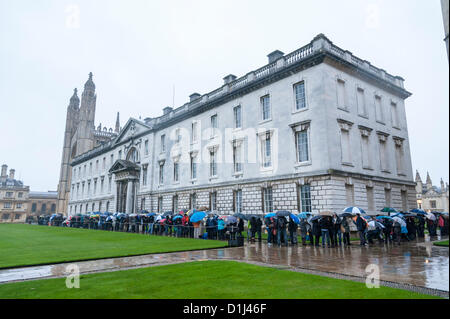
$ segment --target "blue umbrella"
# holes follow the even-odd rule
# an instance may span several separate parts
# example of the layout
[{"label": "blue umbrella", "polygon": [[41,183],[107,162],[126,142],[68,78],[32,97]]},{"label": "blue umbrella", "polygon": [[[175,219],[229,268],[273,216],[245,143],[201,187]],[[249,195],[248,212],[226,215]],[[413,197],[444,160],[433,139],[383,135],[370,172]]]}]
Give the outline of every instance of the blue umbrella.
[{"label": "blue umbrella", "polygon": [[421,214],[426,215],[426,212],[420,209],[416,208],[415,208],[410,211],[410,212],[418,214]]},{"label": "blue umbrella", "polygon": [[308,212],[302,212],[297,216],[300,218],[307,218],[309,217],[307,216],[312,214]]},{"label": "blue umbrella", "polygon": [[397,213],[390,216],[395,217],[396,217],[396,216],[404,218],[403,217],[405,216],[401,213]]},{"label": "blue umbrella", "polygon": [[301,223],[300,222],[299,218],[293,214],[292,213],[288,216],[297,224]]},{"label": "blue umbrella", "polygon": [[274,213],[268,213],[268,214],[264,216],[264,218],[268,218],[276,216],[276,214]]},{"label": "blue umbrella", "polygon": [[392,219],[392,217],[388,216],[378,216],[375,218],[380,219]]},{"label": "blue umbrella", "polygon": [[174,220],[184,217],[181,215],[175,215],[177,216],[173,217],[173,221]]},{"label": "blue umbrella", "polygon": [[361,215],[367,215],[367,213],[362,209],[358,207],[347,207],[343,210],[344,214],[345,212],[350,213],[354,215],[356,215],[358,213]]},{"label": "blue umbrella", "polygon": [[197,211],[199,212],[195,212],[190,218],[190,222],[194,223],[197,222],[201,221],[206,215],[206,213],[202,211]]}]

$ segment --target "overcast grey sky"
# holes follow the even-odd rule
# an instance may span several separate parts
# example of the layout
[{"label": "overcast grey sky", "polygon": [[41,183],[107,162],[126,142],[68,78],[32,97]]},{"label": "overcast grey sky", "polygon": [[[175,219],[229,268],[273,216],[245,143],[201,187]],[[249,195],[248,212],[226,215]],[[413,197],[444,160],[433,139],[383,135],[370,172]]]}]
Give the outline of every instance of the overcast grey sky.
[{"label": "overcast grey sky", "polygon": [[81,92],[89,72],[93,71],[97,94],[96,125],[114,127],[116,112],[120,112],[122,126],[130,118],[161,116],[163,107],[172,105],[172,92],[175,84],[175,107],[184,104],[192,92],[204,94],[220,86],[223,77],[231,73],[239,77],[267,63],[267,54],[277,49],[288,53],[310,42],[315,35],[323,33],[334,43],[394,75],[405,77],[405,88],[414,94],[405,101],[414,173],[418,169],[424,181],[428,169],[435,185],[442,176],[446,182],[449,178],[449,116],[448,65],[440,1],[406,0],[387,1],[365,0],[328,0],[186,1],[102,0],[88,1],[0,0],[0,161],[9,165],[31,190],[56,190],[59,176],[67,105],[75,87]]}]

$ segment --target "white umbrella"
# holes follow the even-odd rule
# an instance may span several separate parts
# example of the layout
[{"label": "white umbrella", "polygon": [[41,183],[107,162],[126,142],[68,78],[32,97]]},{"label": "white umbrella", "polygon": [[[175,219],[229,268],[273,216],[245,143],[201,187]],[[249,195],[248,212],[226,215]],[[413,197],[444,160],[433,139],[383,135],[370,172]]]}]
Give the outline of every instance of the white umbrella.
[{"label": "white umbrella", "polygon": [[393,220],[398,222],[402,227],[406,227],[406,222],[401,218],[396,216],[396,217],[391,218],[393,219]]},{"label": "white umbrella", "polygon": [[430,220],[434,221],[436,220],[436,216],[433,214],[429,212],[426,214],[426,218],[430,219]]},{"label": "white umbrella", "polygon": [[385,226],[380,223],[376,221],[372,221],[374,220],[368,222],[368,224],[369,226],[377,228],[385,228]]}]

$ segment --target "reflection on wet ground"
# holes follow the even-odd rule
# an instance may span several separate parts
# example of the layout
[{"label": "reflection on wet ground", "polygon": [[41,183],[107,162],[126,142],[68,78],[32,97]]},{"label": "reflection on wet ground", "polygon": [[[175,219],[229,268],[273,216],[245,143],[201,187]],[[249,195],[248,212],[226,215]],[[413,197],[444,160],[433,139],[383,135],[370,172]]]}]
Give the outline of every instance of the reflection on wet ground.
[{"label": "reflection on wet ground", "polygon": [[[258,263],[319,271],[324,272],[341,274],[351,276],[366,277],[366,267],[370,264],[375,264],[379,266],[381,280],[449,291],[449,251],[447,247],[434,247],[430,241],[423,242],[404,243],[400,246],[375,245],[368,247],[361,247],[356,243],[350,247],[328,248],[305,246],[282,247],[268,246],[265,242],[259,243],[247,244],[243,247],[148,255],[77,262],[81,273],[117,270],[132,268],[192,261],[224,259]],[[19,280],[35,279],[49,277],[59,277],[67,275],[66,266],[71,263],[62,264],[0,270],[0,283]]]}]

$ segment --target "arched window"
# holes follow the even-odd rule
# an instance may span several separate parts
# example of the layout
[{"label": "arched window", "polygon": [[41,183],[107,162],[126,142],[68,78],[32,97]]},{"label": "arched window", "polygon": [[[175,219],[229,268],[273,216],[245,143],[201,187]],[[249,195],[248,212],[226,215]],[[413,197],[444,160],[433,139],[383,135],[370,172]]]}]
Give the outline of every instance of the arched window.
[{"label": "arched window", "polygon": [[51,211],[53,214],[56,210],[56,204],[52,204],[51,207]]},{"label": "arched window", "polygon": [[46,213],[46,204],[42,204],[41,211],[42,213]]},{"label": "arched window", "polygon": [[36,203],[32,203],[32,210],[33,214],[35,211],[36,213],[37,205]]},{"label": "arched window", "polygon": [[126,160],[130,161],[134,163],[140,162],[139,161],[139,154],[135,147],[131,148],[127,155]]}]

